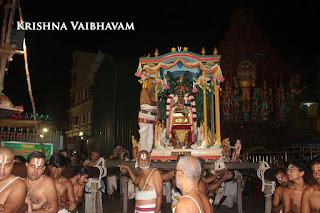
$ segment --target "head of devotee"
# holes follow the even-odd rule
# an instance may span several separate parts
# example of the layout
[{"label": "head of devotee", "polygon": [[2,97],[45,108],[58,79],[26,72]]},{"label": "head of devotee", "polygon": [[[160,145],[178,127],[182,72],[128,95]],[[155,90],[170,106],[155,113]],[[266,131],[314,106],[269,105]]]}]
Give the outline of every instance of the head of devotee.
[{"label": "head of devotee", "polygon": [[67,160],[65,156],[56,153],[51,156],[49,165],[50,175],[53,179],[57,179],[57,178],[61,177],[61,175],[67,164]]},{"label": "head of devotee", "polygon": [[198,183],[200,179],[201,169],[201,164],[197,157],[191,156],[185,156],[181,158],[178,163],[175,172],[176,180],[176,184],[178,188],[182,190],[182,186],[186,183],[191,182]]},{"label": "head of devotee", "polygon": [[16,162],[25,163],[26,161],[26,160],[23,156],[17,155],[14,156],[14,161]]},{"label": "head of devotee", "polygon": [[0,181],[6,180],[11,174],[13,169],[14,163],[14,155],[13,151],[10,148],[3,146],[1,147],[0,148]]},{"label": "head of devotee", "polygon": [[293,181],[303,177],[307,168],[306,164],[307,165],[306,161],[302,160],[301,160],[296,159],[291,162],[290,162],[286,171],[287,171],[288,177],[290,181]]},{"label": "head of devotee", "polygon": [[147,86],[148,90],[153,90],[155,86],[155,79],[153,77],[149,77],[151,78],[148,78],[147,82]]},{"label": "head of devotee", "polygon": [[311,161],[310,166],[311,164],[311,170],[314,178],[318,185],[320,185],[320,156],[319,156],[315,158]]},{"label": "head of devotee", "polygon": [[282,187],[286,187],[285,188],[289,186],[289,180],[286,170],[282,168],[278,168],[275,172],[275,177],[276,179],[280,186],[281,185]]},{"label": "head of devotee", "polygon": [[77,165],[78,163],[78,156],[74,155],[70,157],[70,161],[71,165]]},{"label": "head of devotee", "polygon": [[92,151],[91,154],[91,160],[94,161],[98,161],[96,160],[100,159],[100,155],[99,152],[95,151]]},{"label": "head of devotee", "polygon": [[59,152],[58,153],[66,157],[68,157],[68,152],[65,150],[59,150]]},{"label": "head of devotee", "polygon": [[33,180],[31,181],[37,180],[41,177],[45,170],[46,166],[45,167],[46,161],[45,155],[41,152],[33,152],[29,154],[27,158],[27,162],[25,164],[26,166],[28,179]]},{"label": "head of devotee", "polygon": [[75,173],[73,177],[74,177],[76,176],[76,180],[79,185],[82,185],[87,183],[87,180],[89,176],[88,169],[87,167],[81,167],[77,169],[76,169]]},{"label": "head of devotee", "polygon": [[146,170],[150,167],[151,163],[150,155],[149,152],[148,152],[145,150],[141,150],[138,155],[138,160],[139,166],[142,170]]}]

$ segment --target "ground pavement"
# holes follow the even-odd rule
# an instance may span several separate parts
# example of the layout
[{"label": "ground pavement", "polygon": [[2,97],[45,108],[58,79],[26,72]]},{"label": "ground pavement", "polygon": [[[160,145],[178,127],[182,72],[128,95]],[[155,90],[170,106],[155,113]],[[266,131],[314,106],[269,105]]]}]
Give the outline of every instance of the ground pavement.
[{"label": "ground pavement", "polygon": [[[119,208],[120,203],[119,192],[118,190],[115,195],[115,200],[113,201],[109,200],[108,195],[104,193],[103,200],[103,208],[105,213],[109,212],[112,213],[122,213],[122,209]],[[264,201],[259,201],[251,199],[246,201],[245,206],[243,213],[263,213],[264,211]],[[215,206],[214,213],[237,213],[237,207],[235,204],[234,208],[228,208],[224,206],[216,207]],[[166,204],[166,206],[161,208],[161,212],[164,213],[171,213],[171,204]],[[133,213],[134,211],[134,201],[132,200],[130,201],[129,202],[129,209],[128,213]],[[79,208],[79,213],[84,213],[84,212],[83,208]]]}]

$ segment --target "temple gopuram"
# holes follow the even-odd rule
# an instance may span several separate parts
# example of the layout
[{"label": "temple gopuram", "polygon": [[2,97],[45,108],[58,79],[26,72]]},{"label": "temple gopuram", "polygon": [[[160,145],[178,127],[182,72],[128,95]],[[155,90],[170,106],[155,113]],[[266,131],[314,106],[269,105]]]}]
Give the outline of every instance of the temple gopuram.
[{"label": "temple gopuram", "polygon": [[252,9],[246,8],[239,8],[234,11],[230,20],[230,26],[220,44],[218,49],[221,56],[221,67],[225,81],[221,98],[221,107],[222,125],[221,130],[222,138],[230,138],[231,142],[241,137],[243,141],[243,147],[262,146],[267,148],[285,146],[289,144],[294,134],[293,123],[291,119],[296,103],[296,96],[300,95],[303,90],[300,85],[300,78],[293,70],[290,64],[282,61],[280,55],[279,51],[272,47],[267,37],[257,25],[255,22],[255,17]]}]

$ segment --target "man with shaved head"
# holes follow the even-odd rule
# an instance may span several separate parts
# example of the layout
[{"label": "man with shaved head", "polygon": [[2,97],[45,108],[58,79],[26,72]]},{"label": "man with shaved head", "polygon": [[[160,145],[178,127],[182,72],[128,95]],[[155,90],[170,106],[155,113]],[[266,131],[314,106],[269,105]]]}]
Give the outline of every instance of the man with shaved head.
[{"label": "man with shaved head", "polygon": [[142,170],[138,176],[135,175],[128,166],[124,165],[120,165],[120,169],[124,168],[128,170],[130,177],[134,183],[138,185],[139,190],[136,194],[135,201],[136,199],[135,209],[135,213],[143,212],[144,213],[149,213],[153,212],[157,213],[160,212],[162,198],[163,182],[162,176],[159,170],[151,167],[151,163],[150,154],[145,150],[141,150],[138,155],[138,161],[140,169]]},{"label": "man with shaved head", "polygon": [[181,190],[182,194],[176,206],[176,209],[172,212],[180,213],[178,212],[185,213],[198,213],[198,212],[202,213],[206,213],[213,212],[213,209],[206,195],[199,191],[199,183],[201,172],[201,164],[197,157],[191,156],[185,156],[180,159],[178,163],[175,171],[176,175],[176,183],[177,187]]},{"label": "man with shaved head", "polygon": [[16,176],[12,174],[14,163],[14,154],[10,148],[6,147],[0,147],[0,213],[5,212],[17,212],[22,205],[24,203],[27,191],[27,188],[25,184],[21,179],[21,178]]}]

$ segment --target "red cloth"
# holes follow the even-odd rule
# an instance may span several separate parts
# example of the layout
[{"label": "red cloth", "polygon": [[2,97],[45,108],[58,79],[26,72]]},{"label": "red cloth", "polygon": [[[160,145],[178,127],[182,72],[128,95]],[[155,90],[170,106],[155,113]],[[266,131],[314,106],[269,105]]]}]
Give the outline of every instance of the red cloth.
[{"label": "red cloth", "polygon": [[[188,136],[189,138],[189,142],[191,146],[193,143],[191,139],[192,139],[191,136],[191,130],[190,125],[174,125],[172,128],[172,132],[175,130],[185,129],[189,130]],[[172,140],[174,140],[175,136],[176,135],[172,134]]]}]

